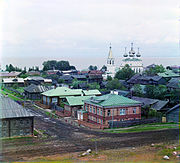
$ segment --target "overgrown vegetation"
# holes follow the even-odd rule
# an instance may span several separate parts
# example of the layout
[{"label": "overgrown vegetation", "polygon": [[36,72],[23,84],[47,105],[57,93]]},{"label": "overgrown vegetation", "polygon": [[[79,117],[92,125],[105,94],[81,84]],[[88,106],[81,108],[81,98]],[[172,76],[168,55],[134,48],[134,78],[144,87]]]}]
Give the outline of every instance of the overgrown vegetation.
[{"label": "overgrown vegetation", "polygon": [[115,74],[115,78],[120,79],[118,80],[122,79],[120,80],[126,80],[131,78],[135,73],[130,67],[127,63],[124,67]]}]

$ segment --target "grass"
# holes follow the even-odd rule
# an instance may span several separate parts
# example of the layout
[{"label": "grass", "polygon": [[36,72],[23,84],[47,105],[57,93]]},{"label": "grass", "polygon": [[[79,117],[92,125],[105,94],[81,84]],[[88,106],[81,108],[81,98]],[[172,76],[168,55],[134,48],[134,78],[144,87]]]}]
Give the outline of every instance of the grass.
[{"label": "grass", "polygon": [[24,87],[18,87],[16,90],[22,93],[24,92]]},{"label": "grass", "polygon": [[7,141],[11,140],[16,141],[14,140],[25,139],[32,139],[34,137],[30,136],[22,136],[20,137],[12,137],[0,138],[0,140],[9,140]]},{"label": "grass", "polygon": [[149,131],[156,130],[165,129],[178,128],[177,124],[173,123],[165,123],[167,124],[161,123],[163,124],[151,124],[143,125],[135,126],[128,128],[123,129],[123,128],[120,129],[104,130],[104,132],[117,133],[121,133],[136,132],[140,132]]},{"label": "grass", "polygon": [[[12,100],[19,101],[24,101],[24,100],[13,95],[9,93],[8,92],[8,97],[12,99]],[[1,93],[5,95],[7,95],[7,92],[2,90],[1,89]]]}]

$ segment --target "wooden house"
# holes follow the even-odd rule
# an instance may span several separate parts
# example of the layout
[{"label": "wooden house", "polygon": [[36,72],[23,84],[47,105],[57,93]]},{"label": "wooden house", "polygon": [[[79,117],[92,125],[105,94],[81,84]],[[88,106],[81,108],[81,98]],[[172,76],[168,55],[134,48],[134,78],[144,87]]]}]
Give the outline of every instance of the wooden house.
[{"label": "wooden house", "polygon": [[42,101],[41,101],[42,103],[50,108],[52,104],[55,104],[60,106],[60,104],[62,104],[63,99],[64,99],[68,96],[79,96],[83,95],[82,90],[80,89],[72,89],[65,87],[56,87],[56,88],[42,93]]},{"label": "wooden house", "polygon": [[74,117],[72,118],[77,118],[77,113],[78,111],[83,109],[84,101],[85,100],[89,99],[89,98],[93,96],[69,96],[67,97],[66,98],[66,99],[64,103],[64,112],[70,116]]},{"label": "wooden house", "polygon": [[0,109],[0,132],[0,137],[7,137],[22,136],[33,135],[34,125],[34,117],[35,115],[28,111],[20,105],[14,101],[8,98],[9,97],[3,97],[1,94],[0,99],[1,106]]},{"label": "wooden house", "polygon": [[166,114],[166,121],[169,122],[173,122],[177,123],[180,122],[180,121],[179,117],[180,119],[179,115],[180,111],[179,113],[180,108],[180,104],[175,105],[173,108],[172,108],[167,111]]},{"label": "wooden house", "polygon": [[165,85],[167,82],[165,78],[161,76],[156,75],[154,76],[150,76],[138,74],[136,74],[128,80],[127,83],[132,86],[132,85],[136,84],[145,85],[158,85],[162,84],[160,85]]},{"label": "wooden house", "polygon": [[17,84],[19,88],[20,87],[24,87],[24,79],[22,78],[6,78],[2,79],[2,84],[7,87],[11,87],[15,84]]},{"label": "wooden house", "polygon": [[33,84],[29,85],[29,86],[24,88],[24,94],[26,98],[33,100],[37,100],[41,99],[41,93],[42,93],[51,89],[53,88],[49,86],[38,85]]}]

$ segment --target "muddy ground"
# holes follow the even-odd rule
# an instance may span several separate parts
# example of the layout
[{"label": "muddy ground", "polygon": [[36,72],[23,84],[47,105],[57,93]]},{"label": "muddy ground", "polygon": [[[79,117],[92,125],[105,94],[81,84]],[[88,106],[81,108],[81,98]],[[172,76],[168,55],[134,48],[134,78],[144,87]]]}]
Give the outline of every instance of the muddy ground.
[{"label": "muddy ground", "polygon": [[97,150],[103,150],[120,149],[128,147],[135,147],[147,145],[154,143],[159,143],[168,142],[177,143],[179,139],[179,129],[171,129],[156,131],[152,131],[137,133],[108,133],[97,131],[92,130],[85,128],[81,128],[70,125],[63,122],[59,120],[51,118],[49,119],[46,114],[39,110],[34,108],[30,108],[33,112],[39,115],[39,116],[35,118],[35,128],[42,132],[43,136],[34,137],[30,138],[12,139],[8,140],[7,139],[2,141],[2,157],[0,161],[20,161],[27,160],[27,158],[42,156],[61,154],[77,152],[81,152],[85,151],[90,148],[90,149],[94,150],[97,143]]}]

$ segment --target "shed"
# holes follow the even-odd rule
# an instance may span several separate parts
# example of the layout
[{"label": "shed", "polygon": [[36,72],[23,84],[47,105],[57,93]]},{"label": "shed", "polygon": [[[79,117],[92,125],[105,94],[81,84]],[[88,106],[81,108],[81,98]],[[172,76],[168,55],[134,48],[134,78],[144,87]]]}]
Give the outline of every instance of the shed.
[{"label": "shed", "polygon": [[176,123],[180,122],[179,115],[180,104],[175,105],[173,108],[172,108],[167,111],[166,114],[166,121],[169,122],[176,122]]},{"label": "shed", "polygon": [[28,109],[24,108],[20,105],[14,101],[7,97],[5,97],[1,95],[0,98],[0,113],[1,111],[0,118],[0,137],[9,137],[18,136],[33,135],[34,121],[34,114],[26,110]]}]

